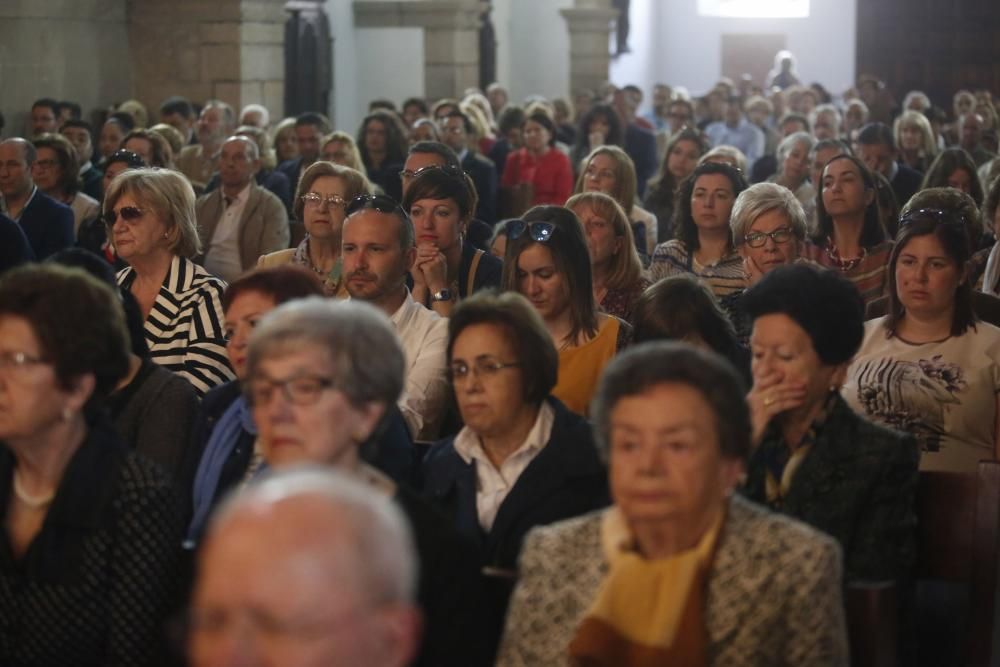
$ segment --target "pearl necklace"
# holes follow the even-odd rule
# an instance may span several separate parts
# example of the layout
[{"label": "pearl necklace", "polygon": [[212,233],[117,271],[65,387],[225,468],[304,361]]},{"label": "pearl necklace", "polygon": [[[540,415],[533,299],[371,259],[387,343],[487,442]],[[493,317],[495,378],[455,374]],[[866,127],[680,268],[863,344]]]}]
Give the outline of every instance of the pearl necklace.
[{"label": "pearl necklace", "polygon": [[43,496],[34,496],[25,491],[21,484],[16,470],[13,477],[13,486],[16,497],[25,505],[33,509],[40,509],[49,505],[53,500],[55,495],[55,491]]}]

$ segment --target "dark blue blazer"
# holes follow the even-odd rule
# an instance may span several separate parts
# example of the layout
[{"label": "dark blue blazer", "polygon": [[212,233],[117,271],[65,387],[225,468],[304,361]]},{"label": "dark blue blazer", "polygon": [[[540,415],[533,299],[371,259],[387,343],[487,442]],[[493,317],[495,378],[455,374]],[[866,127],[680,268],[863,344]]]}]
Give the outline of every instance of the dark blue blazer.
[{"label": "dark blue blazer", "polygon": [[896,198],[898,205],[901,209],[920,188],[923,177],[921,173],[901,163],[897,163],[898,169],[896,174],[890,184]]},{"label": "dark blue blazer", "polygon": [[478,197],[478,201],[475,213],[475,217],[491,225],[497,221],[497,200],[498,178],[497,170],[493,162],[484,156],[469,150],[461,164],[462,169],[469,175],[475,186]]},{"label": "dark blue blazer", "polygon": [[40,261],[60,250],[73,246],[75,242],[74,227],[74,216],[71,208],[51,198],[38,189],[18,221],[36,257]]},{"label": "dark blue blazer", "polygon": [[640,200],[644,195],[648,180],[652,178],[658,166],[656,139],[653,133],[631,122],[626,126],[623,149],[632,158],[635,167],[637,182],[637,189]]},{"label": "dark blue blazer", "polygon": [[290,197],[290,201],[294,204],[293,200],[296,192],[303,158],[299,157],[294,159],[284,161],[277,166],[275,170],[278,173],[284,174],[288,181]]},{"label": "dark blue blazer", "polygon": [[33,261],[35,257],[34,253],[20,226],[12,219],[0,214],[0,274],[7,270],[26,262]]}]

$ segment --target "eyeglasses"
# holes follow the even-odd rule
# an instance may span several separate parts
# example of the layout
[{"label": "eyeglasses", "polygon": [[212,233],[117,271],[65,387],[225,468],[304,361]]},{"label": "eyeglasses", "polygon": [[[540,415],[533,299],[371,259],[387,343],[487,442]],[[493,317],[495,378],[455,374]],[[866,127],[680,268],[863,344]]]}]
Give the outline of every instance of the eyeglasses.
[{"label": "eyeglasses", "polygon": [[361,195],[352,200],[346,209],[347,215],[351,215],[363,209],[373,209],[383,213],[400,215],[403,219],[408,219],[408,215],[393,198],[385,195]]},{"label": "eyeglasses", "polygon": [[0,369],[17,368],[22,368],[31,365],[46,364],[44,360],[27,354],[22,352],[0,352]]},{"label": "eyeglasses", "polygon": [[755,248],[763,247],[769,238],[776,244],[780,245],[788,242],[792,238],[793,234],[792,230],[786,227],[782,227],[771,232],[764,232],[758,231],[747,234],[744,238],[745,243],[750,247]]},{"label": "eyeglasses", "polygon": [[509,240],[514,240],[520,237],[527,231],[531,239],[540,243],[545,243],[550,239],[555,229],[554,224],[547,222],[536,222],[528,223],[520,219],[515,219],[508,222],[506,227],[507,235]]},{"label": "eyeglasses", "polygon": [[266,405],[270,403],[273,397],[275,389],[280,389],[284,398],[290,403],[300,406],[308,406],[316,403],[324,391],[336,385],[331,378],[304,375],[281,381],[264,378],[251,379],[247,384],[247,398],[252,405]]},{"label": "eyeglasses", "polygon": [[329,208],[338,207],[345,207],[347,204],[347,200],[341,196],[336,194],[325,197],[317,192],[310,192],[300,197],[306,206],[320,209],[325,202]]},{"label": "eyeglasses", "polygon": [[477,357],[471,366],[463,361],[455,361],[451,363],[447,373],[452,381],[466,379],[472,372],[477,377],[487,378],[495,376],[502,370],[508,368],[521,366],[521,362],[513,362],[505,363],[496,358],[488,357]]},{"label": "eyeglasses", "polygon": [[454,165],[446,164],[436,164],[422,167],[416,170],[403,170],[399,172],[400,179],[411,179],[416,177],[423,173],[434,170],[442,171],[447,175],[455,178],[464,179],[466,173],[461,168]]},{"label": "eyeglasses", "polygon": [[109,227],[113,227],[116,223],[119,217],[127,224],[133,223],[139,219],[144,215],[144,211],[136,207],[128,206],[120,208],[117,212],[112,209],[106,212],[103,217],[105,224]]},{"label": "eyeglasses", "polygon": [[58,164],[57,160],[49,159],[44,159],[40,160],[35,160],[34,165],[42,169],[48,169],[55,168]]}]

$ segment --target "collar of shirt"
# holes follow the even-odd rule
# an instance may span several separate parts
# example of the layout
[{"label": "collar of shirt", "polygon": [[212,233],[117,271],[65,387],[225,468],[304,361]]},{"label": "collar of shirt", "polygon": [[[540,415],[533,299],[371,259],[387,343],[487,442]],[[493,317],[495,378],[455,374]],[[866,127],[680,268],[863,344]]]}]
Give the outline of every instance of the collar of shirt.
[{"label": "collar of shirt", "polygon": [[457,155],[459,163],[461,164],[469,153],[469,149],[465,148],[462,152]]},{"label": "collar of shirt", "polygon": [[[245,188],[238,193],[235,198],[231,198],[230,203],[225,208],[230,208],[237,205],[241,206],[245,204],[248,199],[250,190],[252,185],[252,182],[247,184]],[[224,204],[225,204],[227,197],[224,193],[222,195]],[[220,194],[222,190],[220,186]]]},{"label": "collar of shirt", "polygon": [[415,307],[422,308],[423,306],[415,302],[408,287],[406,287],[406,296],[404,301],[400,307],[391,315],[390,319],[396,327],[397,331],[404,327],[414,315],[415,311]]},{"label": "collar of shirt", "polygon": [[31,193],[21,210],[16,217],[9,214],[5,199],[0,195],[0,213],[7,215],[16,221],[19,221],[25,211],[30,205],[38,191],[37,186],[33,185]]},{"label": "collar of shirt", "polygon": [[79,174],[82,175],[92,168],[92,163],[89,159],[87,162],[82,165],[81,166],[79,170]]},{"label": "collar of shirt", "polygon": [[[526,457],[529,462],[541,451],[550,439],[555,417],[555,411],[548,402],[543,402],[534,423],[525,440],[519,448],[508,457],[501,468],[507,468],[506,464]],[[454,449],[466,464],[470,464],[475,461],[496,470],[483,449],[480,437],[470,427],[464,426],[454,440]],[[511,485],[513,481],[504,479]],[[523,471],[525,465],[519,472]]]}]

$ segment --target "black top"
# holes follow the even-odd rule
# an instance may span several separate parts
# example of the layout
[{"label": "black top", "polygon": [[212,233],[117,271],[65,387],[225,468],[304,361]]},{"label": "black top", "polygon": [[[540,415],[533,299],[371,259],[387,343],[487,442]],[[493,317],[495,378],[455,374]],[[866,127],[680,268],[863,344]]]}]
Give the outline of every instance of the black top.
[{"label": "black top", "polygon": [[474,216],[492,226],[497,220],[497,194],[499,179],[495,165],[491,160],[469,149],[461,164],[462,168],[474,182],[478,199]]},{"label": "black top", "polygon": [[18,221],[36,257],[40,261],[65,248],[72,247],[75,241],[74,226],[74,216],[71,208],[46,195],[40,190],[36,190],[28,205],[24,208]]},{"label": "black top", "polygon": [[[163,625],[176,603],[179,585],[181,518],[173,492],[161,470],[135,454],[127,451],[110,425],[102,421],[91,426],[88,436],[71,459],[41,529],[20,559],[14,557],[7,530],[0,530],[0,664],[9,667],[21,665],[56,665],[91,666],[159,664],[164,658]],[[15,461],[11,452],[4,446],[0,448],[0,514],[7,516]]]},{"label": "black top", "polygon": [[34,261],[35,255],[24,233],[18,223],[4,215],[0,213],[0,274],[25,262]]},{"label": "black top", "polygon": [[[480,258],[473,281],[473,292],[486,288],[500,289],[503,265],[501,260],[488,252],[482,250],[483,254]],[[469,296],[467,292],[469,272],[477,249],[470,243],[465,241],[462,248],[462,257],[459,269],[459,298],[465,298]]]}]

